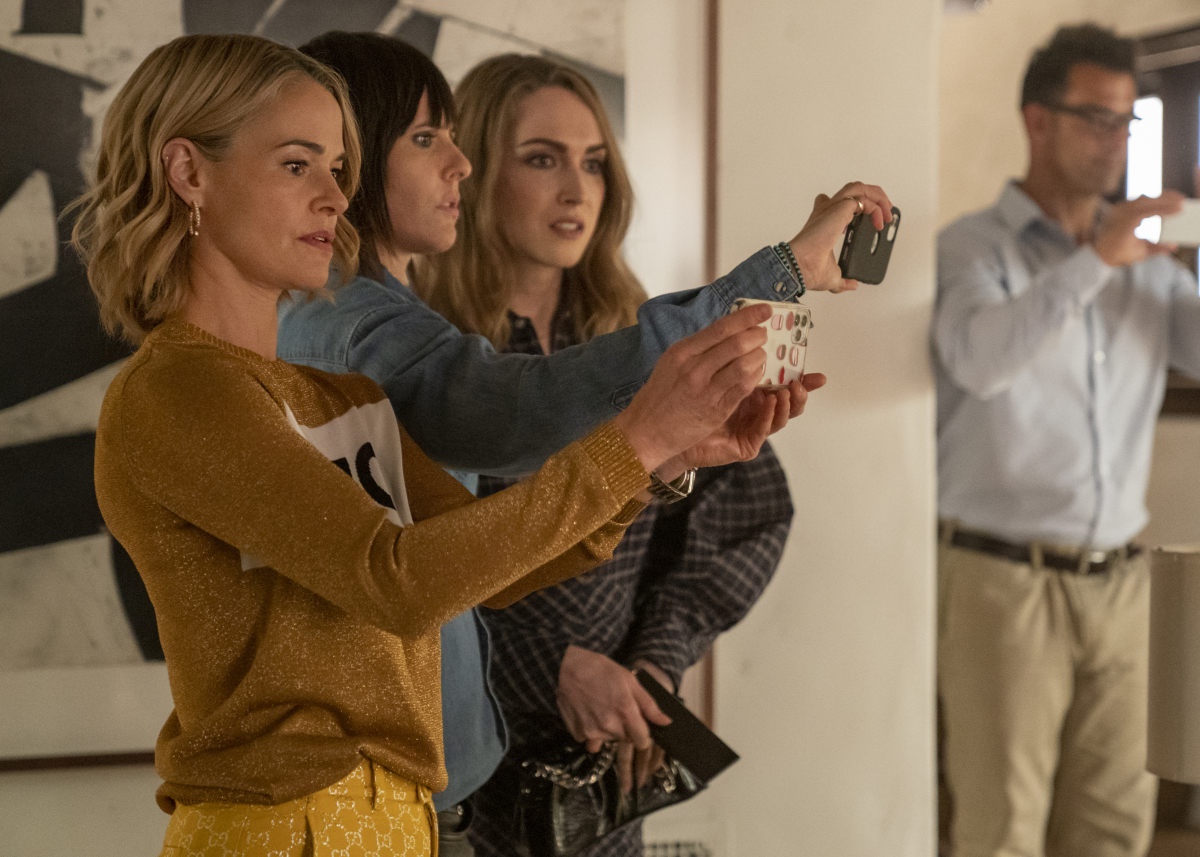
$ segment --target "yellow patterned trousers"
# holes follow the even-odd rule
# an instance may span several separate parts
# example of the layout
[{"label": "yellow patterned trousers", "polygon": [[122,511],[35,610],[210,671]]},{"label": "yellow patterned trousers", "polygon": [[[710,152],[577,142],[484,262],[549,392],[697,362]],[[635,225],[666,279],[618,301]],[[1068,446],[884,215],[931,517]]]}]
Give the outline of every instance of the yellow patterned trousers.
[{"label": "yellow patterned trousers", "polygon": [[377,857],[436,857],[436,818],[430,791],[365,759],[349,776],[319,792],[274,806],[225,803],[178,805],[169,822],[161,857]]}]

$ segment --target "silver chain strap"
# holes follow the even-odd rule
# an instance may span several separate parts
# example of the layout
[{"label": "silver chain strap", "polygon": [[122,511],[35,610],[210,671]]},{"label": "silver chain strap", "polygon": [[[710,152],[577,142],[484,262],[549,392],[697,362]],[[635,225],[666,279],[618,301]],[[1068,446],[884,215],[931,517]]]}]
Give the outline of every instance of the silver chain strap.
[{"label": "silver chain strap", "polygon": [[546,779],[559,786],[572,789],[595,784],[610,769],[615,760],[617,746],[615,742],[609,742],[603,745],[599,753],[595,754],[588,768],[582,773],[572,773],[566,764],[553,764],[536,760],[527,760],[521,764],[526,767],[531,768],[534,776]]},{"label": "silver chain strap", "polygon": [[[617,742],[608,742],[603,745],[599,753],[595,754],[587,768],[579,773],[573,773],[567,764],[554,764],[532,759],[524,761],[522,766],[532,770],[533,776],[548,780],[558,786],[571,789],[592,785],[599,781],[615,762],[617,747]],[[677,787],[674,763],[668,762],[655,772],[654,777],[660,781],[660,786],[665,793],[673,793]]]}]

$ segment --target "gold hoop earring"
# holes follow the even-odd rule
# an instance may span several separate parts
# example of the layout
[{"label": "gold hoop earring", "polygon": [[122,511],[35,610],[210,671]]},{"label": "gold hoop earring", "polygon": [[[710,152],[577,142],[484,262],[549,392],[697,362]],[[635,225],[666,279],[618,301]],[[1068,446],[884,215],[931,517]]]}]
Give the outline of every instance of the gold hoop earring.
[{"label": "gold hoop earring", "polygon": [[201,220],[201,215],[200,208],[197,202],[193,200],[189,213],[189,223],[188,232],[192,237],[196,237],[200,234],[199,232]]}]

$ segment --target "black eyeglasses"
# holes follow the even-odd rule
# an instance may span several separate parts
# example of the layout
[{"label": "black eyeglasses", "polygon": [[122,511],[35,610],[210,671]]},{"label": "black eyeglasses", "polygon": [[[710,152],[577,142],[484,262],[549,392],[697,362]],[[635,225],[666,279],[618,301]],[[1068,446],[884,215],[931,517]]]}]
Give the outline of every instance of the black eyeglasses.
[{"label": "black eyeglasses", "polygon": [[1120,114],[1099,106],[1091,105],[1080,105],[1046,104],[1047,109],[1056,112],[1074,116],[1083,120],[1093,132],[1100,134],[1115,134],[1123,131],[1127,136],[1132,130],[1133,123],[1140,120],[1133,112]]}]

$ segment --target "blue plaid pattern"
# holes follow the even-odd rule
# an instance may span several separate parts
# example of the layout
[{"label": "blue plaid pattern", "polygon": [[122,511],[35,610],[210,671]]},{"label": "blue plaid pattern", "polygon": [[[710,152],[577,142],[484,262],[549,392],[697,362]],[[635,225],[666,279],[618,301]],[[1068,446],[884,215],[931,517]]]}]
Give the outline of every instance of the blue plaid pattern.
[{"label": "blue plaid pattern", "polygon": [[[741,620],[762,593],[779,563],[794,512],[783,471],[770,446],[766,443],[755,460],[700,471],[693,495],[677,504],[649,506],[630,527],[609,562],[577,578],[530,595],[504,610],[480,609],[491,634],[491,684],[509,726],[510,750],[499,770],[474,796],[476,815],[470,835],[479,857],[520,857],[511,823],[516,800],[516,766],[539,746],[570,740],[557,708],[556,687],[563,654],[571,644],[607,655],[626,666],[641,658],[661,667],[677,684],[684,671],[706,653],[717,636]],[[614,833],[585,853],[585,857],[643,857],[641,825],[636,822]],[[509,312],[512,331],[508,350],[536,354],[543,353],[530,321]],[[552,350],[572,345],[573,326],[564,310],[552,320]],[[480,476],[479,496],[488,496],[516,480]]]}]

